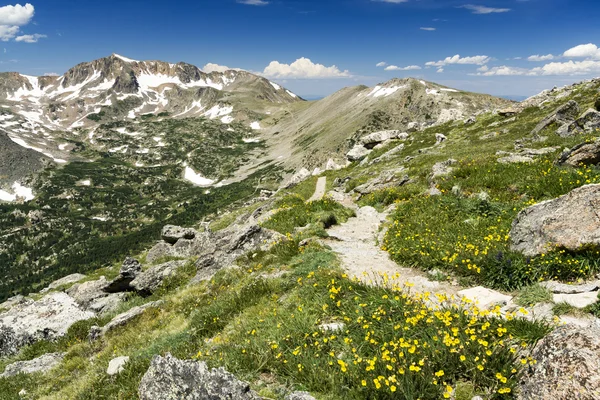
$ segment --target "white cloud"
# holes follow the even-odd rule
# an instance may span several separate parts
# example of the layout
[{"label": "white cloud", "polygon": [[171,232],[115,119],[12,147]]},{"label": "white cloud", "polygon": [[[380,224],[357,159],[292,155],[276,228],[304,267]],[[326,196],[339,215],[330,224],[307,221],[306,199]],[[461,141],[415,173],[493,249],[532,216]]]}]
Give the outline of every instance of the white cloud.
[{"label": "white cloud", "polygon": [[24,7],[19,4],[14,6],[10,5],[0,7],[0,25],[11,26],[22,26],[28,24],[34,15],[34,6],[28,3]]},{"label": "white cloud", "polygon": [[541,67],[534,68],[532,72],[537,75],[582,75],[600,72],[600,61],[589,60],[579,61],[573,61],[571,60],[567,62],[555,62],[547,64]]},{"label": "white cloud", "polygon": [[420,27],[420,30],[429,31],[436,31],[436,28],[432,27]]},{"label": "white cloud", "polygon": [[17,36],[15,39],[16,42],[34,43],[38,42],[39,39],[45,38],[48,36],[41,34],[34,34],[32,35],[27,35]]},{"label": "white cloud", "polygon": [[404,3],[408,1],[409,0],[373,0],[371,1],[379,2],[383,2],[397,4]]},{"label": "white cloud", "polygon": [[439,73],[443,73],[444,72],[444,68],[440,68],[435,72]]},{"label": "white cloud", "polygon": [[495,8],[478,5],[467,4],[467,5],[460,6],[459,8],[464,8],[472,11],[473,14],[484,14],[499,13],[503,13],[511,11],[511,9],[507,8]]},{"label": "white cloud", "polygon": [[486,76],[509,76],[528,75],[532,75],[532,73],[529,69],[523,68],[519,68],[507,66],[496,67],[490,68],[483,70],[483,67],[478,69],[479,72],[475,75]]},{"label": "white cloud", "polygon": [[546,55],[533,55],[528,57],[527,60],[529,61],[536,62],[553,60],[555,57],[554,55],[550,54]]},{"label": "white cloud", "polygon": [[61,76],[57,73],[51,72],[47,72],[46,74],[45,72],[43,76],[54,77],[56,77]]},{"label": "white cloud", "polygon": [[451,57],[447,57],[443,60],[437,61],[436,62],[432,61],[426,63],[425,66],[435,66],[440,67],[453,64],[459,64],[482,65],[486,64],[492,60],[489,56],[481,55],[474,56],[470,57],[466,57],[462,58],[458,54]]},{"label": "white cloud", "polygon": [[277,61],[273,61],[263,70],[263,75],[270,78],[279,79],[287,78],[292,79],[314,79],[329,78],[350,77],[352,76],[350,72],[346,70],[342,71],[338,67],[334,65],[327,67],[321,64],[315,64],[309,58],[302,57],[290,64],[283,64]]},{"label": "white cloud", "polygon": [[422,68],[421,67],[416,65],[412,65],[404,67],[399,67],[394,65],[390,65],[385,68],[386,71],[402,71],[415,70],[419,70]]},{"label": "white cloud", "polygon": [[14,38],[18,33],[20,28],[18,26],[14,26],[0,25],[0,40],[4,41],[5,42],[10,40]]},{"label": "white cloud", "polygon": [[594,44],[588,43],[589,44],[584,44],[576,46],[564,52],[563,56],[570,58],[585,58],[600,59],[600,48]]},{"label": "white cloud", "polygon": [[485,72],[489,70],[489,67],[487,65],[483,65],[483,66],[478,68],[477,71],[481,72]]},{"label": "white cloud", "polygon": [[47,37],[44,35],[38,34],[17,36],[20,31],[20,27],[28,24],[34,16],[35,12],[34,6],[28,3],[23,6],[19,4],[0,7],[0,40],[5,42],[16,38],[16,41],[30,43],[36,43],[40,38]]},{"label": "white cloud", "polygon": [[387,63],[385,62],[380,62],[376,64],[376,67],[383,67],[387,66]]},{"label": "white cloud", "polygon": [[269,2],[264,0],[237,0],[238,3],[248,5],[260,6],[264,6],[269,4]]}]

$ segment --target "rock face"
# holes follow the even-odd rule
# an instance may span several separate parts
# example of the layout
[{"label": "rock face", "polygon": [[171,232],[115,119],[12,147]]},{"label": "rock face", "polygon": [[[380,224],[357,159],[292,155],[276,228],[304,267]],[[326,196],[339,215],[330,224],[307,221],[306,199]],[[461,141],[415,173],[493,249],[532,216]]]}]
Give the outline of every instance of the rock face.
[{"label": "rock face", "polygon": [[589,327],[585,328],[567,325],[558,328],[540,342],[534,351],[533,358],[538,362],[527,370],[520,384],[520,392],[519,399],[524,400],[545,400],[549,399],[558,400],[592,400],[600,398],[600,327]]},{"label": "rock face", "polygon": [[445,176],[451,173],[453,169],[451,166],[457,163],[457,161],[453,159],[448,159],[448,160],[434,164],[432,168],[432,172],[431,179],[434,179],[438,177]]},{"label": "rock face", "polygon": [[513,222],[510,234],[512,242],[511,248],[528,256],[535,256],[557,247],[573,251],[577,251],[585,247],[596,247],[600,245],[600,184],[582,186],[559,198],[543,202],[521,211]]},{"label": "rock face", "polygon": [[296,185],[305,180],[311,176],[311,174],[309,170],[305,168],[302,168],[292,176],[290,180],[285,187],[286,188],[290,188]]},{"label": "rock face", "polygon": [[21,346],[43,340],[52,340],[65,335],[70,326],[76,322],[94,317],[94,313],[81,309],[74,299],[64,293],[50,293],[38,301],[30,300],[14,306],[9,310],[0,314],[0,357],[15,353]]},{"label": "rock face", "polygon": [[21,373],[25,374],[40,373],[46,372],[52,369],[60,363],[64,357],[64,353],[50,353],[34,359],[33,360],[16,362],[7,366],[4,372],[0,376],[5,378],[17,375]]},{"label": "rock face", "polygon": [[591,143],[583,143],[576,146],[572,149],[563,153],[557,163],[563,165],[568,165],[573,167],[595,165],[600,164],[600,140],[597,140]]},{"label": "rock face", "polygon": [[138,391],[140,400],[239,400],[260,400],[259,396],[251,390],[248,384],[237,379],[222,368],[209,370],[205,363],[201,362],[180,360],[168,354],[164,357],[155,356],[148,370],[142,378]]}]

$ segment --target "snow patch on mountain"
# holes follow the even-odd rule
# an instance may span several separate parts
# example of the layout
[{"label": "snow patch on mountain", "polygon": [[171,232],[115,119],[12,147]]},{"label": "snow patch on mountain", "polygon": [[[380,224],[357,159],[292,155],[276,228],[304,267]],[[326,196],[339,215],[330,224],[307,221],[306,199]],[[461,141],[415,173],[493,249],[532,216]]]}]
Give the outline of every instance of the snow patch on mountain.
[{"label": "snow patch on mountain", "polygon": [[215,181],[204,177],[200,174],[199,174],[191,168],[188,166],[185,167],[184,175],[184,179],[198,186],[209,186],[214,185]]},{"label": "snow patch on mountain", "polygon": [[35,197],[32,189],[24,186],[17,182],[14,182],[12,186],[13,193],[12,194],[4,190],[0,190],[0,201],[11,202],[17,201],[19,199],[23,199],[26,201],[32,201]]}]

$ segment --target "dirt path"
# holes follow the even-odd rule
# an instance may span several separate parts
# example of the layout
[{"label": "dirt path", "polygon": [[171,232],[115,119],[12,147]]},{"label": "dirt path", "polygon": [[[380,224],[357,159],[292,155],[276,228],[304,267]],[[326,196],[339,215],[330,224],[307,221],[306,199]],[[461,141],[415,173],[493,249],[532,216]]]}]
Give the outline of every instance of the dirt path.
[{"label": "dirt path", "polygon": [[326,190],[326,177],[319,177],[316,185],[316,189],[313,195],[308,201],[314,201],[322,199],[325,194]]},{"label": "dirt path", "polygon": [[387,218],[387,213],[380,213],[372,207],[357,208],[357,216],[349,219],[346,223],[332,227],[327,231],[331,238],[323,241],[339,256],[343,268],[351,278],[355,278],[368,285],[384,285],[388,287],[405,287],[413,293],[444,293],[448,295],[456,294],[459,288],[449,284],[429,280],[424,274],[417,270],[410,268],[403,268],[390,259],[389,254],[377,245],[377,238],[380,226]]}]

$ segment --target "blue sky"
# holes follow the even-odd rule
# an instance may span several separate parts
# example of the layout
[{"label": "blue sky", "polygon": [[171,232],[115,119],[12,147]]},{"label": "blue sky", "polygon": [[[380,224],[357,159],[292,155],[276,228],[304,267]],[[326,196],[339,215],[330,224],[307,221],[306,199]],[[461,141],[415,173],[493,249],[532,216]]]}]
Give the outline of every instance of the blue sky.
[{"label": "blue sky", "polygon": [[600,2],[593,0],[250,0],[194,0],[172,1],[107,0],[103,1],[60,0],[31,0],[31,4],[6,3],[0,9],[0,38],[4,49],[0,63],[0,69],[34,75],[62,73],[78,63],[117,53],[136,59],[158,59],[171,62],[184,61],[202,67],[210,63],[209,69],[220,69],[217,65],[240,68],[261,73],[302,95],[327,95],[345,86],[363,84],[371,86],[395,77],[416,77],[463,89],[500,95],[530,95],[555,85],[561,85],[600,75],[600,23]]}]

